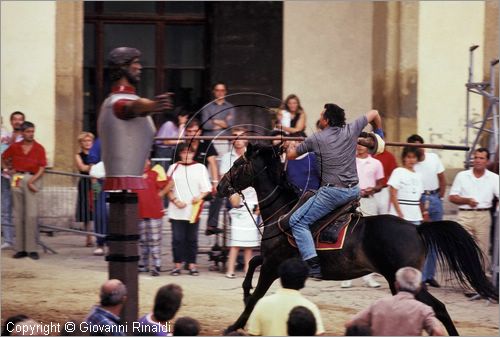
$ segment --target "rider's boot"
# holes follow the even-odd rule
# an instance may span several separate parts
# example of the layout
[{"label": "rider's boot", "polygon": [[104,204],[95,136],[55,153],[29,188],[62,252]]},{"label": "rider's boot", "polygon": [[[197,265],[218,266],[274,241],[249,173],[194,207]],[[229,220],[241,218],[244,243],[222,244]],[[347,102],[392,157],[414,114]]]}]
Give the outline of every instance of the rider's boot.
[{"label": "rider's boot", "polygon": [[316,255],[315,257],[309,259],[305,261],[308,264],[309,268],[309,274],[308,276],[314,279],[321,280],[323,277],[321,272],[321,268],[319,259]]}]

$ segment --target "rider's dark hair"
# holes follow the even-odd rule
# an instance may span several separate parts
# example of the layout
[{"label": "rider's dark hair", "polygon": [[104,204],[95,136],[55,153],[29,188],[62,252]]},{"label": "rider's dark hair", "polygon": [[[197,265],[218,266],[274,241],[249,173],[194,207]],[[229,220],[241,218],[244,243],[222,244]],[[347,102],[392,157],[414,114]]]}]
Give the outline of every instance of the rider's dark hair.
[{"label": "rider's dark hair", "polygon": [[328,122],[329,126],[334,127],[341,127],[345,126],[346,122],[345,113],[344,109],[343,109],[337,105],[332,103],[328,103],[324,105],[325,112],[324,113],[324,118],[328,120]]},{"label": "rider's dark hair", "polygon": [[280,266],[278,272],[283,288],[292,289],[298,290],[303,288],[308,275],[309,270],[308,266],[305,262],[300,259],[296,258],[292,258],[284,261]]}]

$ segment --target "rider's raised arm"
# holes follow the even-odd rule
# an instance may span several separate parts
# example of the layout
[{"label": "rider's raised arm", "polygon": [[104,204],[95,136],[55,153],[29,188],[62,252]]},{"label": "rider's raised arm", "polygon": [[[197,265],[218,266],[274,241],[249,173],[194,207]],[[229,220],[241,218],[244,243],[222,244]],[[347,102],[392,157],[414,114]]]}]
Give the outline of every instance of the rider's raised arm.
[{"label": "rider's raised arm", "polygon": [[367,112],[365,116],[366,116],[368,123],[372,124],[374,130],[383,128],[382,127],[382,121],[379,113],[378,110],[371,110]]}]

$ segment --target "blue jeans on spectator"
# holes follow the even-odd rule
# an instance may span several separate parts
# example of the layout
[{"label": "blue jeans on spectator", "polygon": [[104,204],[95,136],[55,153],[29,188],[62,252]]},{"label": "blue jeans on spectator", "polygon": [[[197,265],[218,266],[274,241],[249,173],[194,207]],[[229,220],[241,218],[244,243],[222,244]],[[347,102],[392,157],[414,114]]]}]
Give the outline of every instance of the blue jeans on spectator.
[{"label": "blue jeans on spectator", "polygon": [[[425,206],[428,201],[428,210],[431,221],[439,221],[443,219],[443,207],[442,202],[439,196],[439,192],[434,194],[422,194],[421,201]],[[434,249],[430,249],[427,255],[422,272],[422,280],[424,281],[429,280],[434,278],[436,269],[436,261],[437,257],[436,253]]]},{"label": "blue jeans on spectator", "polygon": [[6,178],[2,176],[1,179],[1,223],[4,240],[5,243],[12,245],[14,244],[14,229],[12,223],[12,194],[10,184],[10,179]]},{"label": "blue jeans on spectator", "polygon": [[[108,235],[108,209],[106,201],[107,193],[102,190],[103,182],[102,180],[99,180],[99,184],[101,185],[101,191],[96,194],[94,192],[94,229],[97,234],[101,234]],[[96,242],[98,247],[103,247],[105,243],[105,238],[101,237],[97,237]]]},{"label": "blue jeans on spectator", "polygon": [[290,226],[303,260],[309,260],[317,255],[314,242],[310,228],[315,222],[335,209],[359,197],[360,190],[358,186],[349,188],[345,188],[326,186],[322,186],[313,197],[306,201],[290,218]]}]

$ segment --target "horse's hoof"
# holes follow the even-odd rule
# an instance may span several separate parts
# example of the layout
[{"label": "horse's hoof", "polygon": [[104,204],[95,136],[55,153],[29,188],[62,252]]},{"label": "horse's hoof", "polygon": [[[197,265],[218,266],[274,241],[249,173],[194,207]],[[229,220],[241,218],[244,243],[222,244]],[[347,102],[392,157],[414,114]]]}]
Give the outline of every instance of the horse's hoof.
[{"label": "horse's hoof", "polygon": [[227,327],[223,332],[223,336],[227,336],[228,334],[237,330],[238,329],[233,328],[235,327],[231,325],[232,326]]}]

